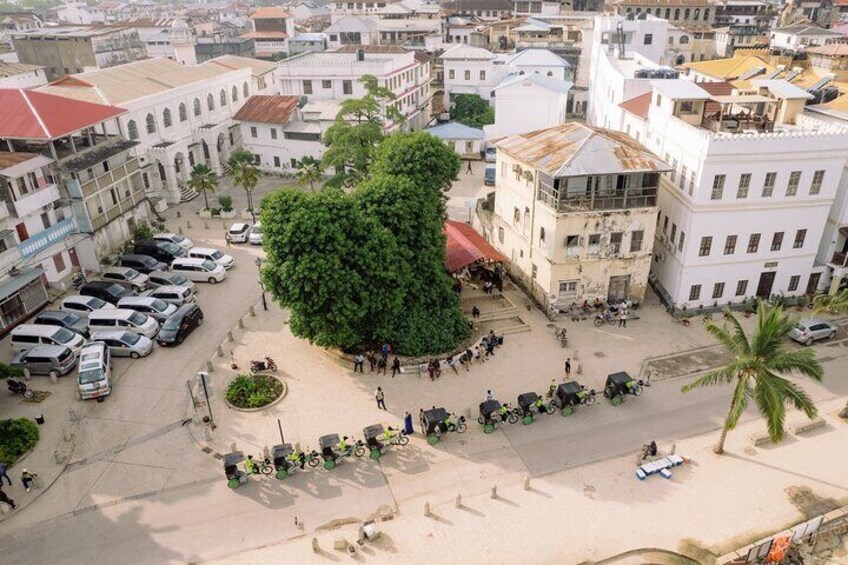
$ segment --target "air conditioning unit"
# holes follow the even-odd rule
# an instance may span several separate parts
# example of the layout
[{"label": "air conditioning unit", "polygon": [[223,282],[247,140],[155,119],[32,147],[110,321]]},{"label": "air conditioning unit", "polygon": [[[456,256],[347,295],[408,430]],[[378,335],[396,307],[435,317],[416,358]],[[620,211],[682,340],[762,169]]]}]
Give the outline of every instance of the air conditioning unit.
[{"label": "air conditioning unit", "polygon": [[512,171],[515,172],[520,173],[521,171],[522,170],[520,165],[516,164],[514,164],[512,168]]}]

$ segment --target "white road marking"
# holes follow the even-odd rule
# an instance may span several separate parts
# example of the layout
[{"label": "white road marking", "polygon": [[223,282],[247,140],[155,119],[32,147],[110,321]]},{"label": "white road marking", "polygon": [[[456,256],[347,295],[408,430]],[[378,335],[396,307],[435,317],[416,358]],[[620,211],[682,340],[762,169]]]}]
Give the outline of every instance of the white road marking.
[{"label": "white road marking", "polygon": [[633,341],[635,340],[635,338],[627,336],[616,334],[601,330],[595,330],[596,332],[611,336],[616,338],[628,340]]}]

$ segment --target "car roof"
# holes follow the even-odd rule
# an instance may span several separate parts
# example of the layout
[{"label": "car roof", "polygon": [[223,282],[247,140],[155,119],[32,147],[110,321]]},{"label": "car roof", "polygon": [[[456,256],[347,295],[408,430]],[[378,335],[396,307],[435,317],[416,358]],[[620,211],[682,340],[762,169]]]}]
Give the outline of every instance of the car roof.
[{"label": "car roof", "polygon": [[146,296],[126,296],[119,299],[118,304],[118,308],[120,308],[122,304],[146,304],[158,299],[154,297]]},{"label": "car roof", "polygon": [[229,231],[243,231],[246,227],[250,227],[250,223],[235,223],[230,226]]},{"label": "car roof", "polygon": [[831,325],[832,323],[827,320],[819,318],[806,318],[808,319],[803,319],[798,322],[799,324],[808,325],[806,326],[823,323]]},{"label": "car roof", "polygon": [[11,335],[15,335],[23,333],[35,334],[48,336],[51,335],[58,330],[65,329],[61,326],[43,324],[45,325],[29,324],[21,324],[12,329]]},{"label": "car roof", "polygon": [[219,250],[216,249],[207,247],[192,247],[189,251],[189,253],[195,252],[202,253],[208,253],[210,254],[215,252]]},{"label": "car roof", "polygon": [[26,356],[37,355],[42,355],[55,356],[57,357],[65,352],[65,350],[71,351],[68,347],[61,345],[39,345],[23,352]]},{"label": "car roof", "polygon": [[199,265],[200,265],[208,259],[189,257],[185,257],[183,258],[179,258],[175,259],[173,264]]},{"label": "car roof", "polygon": [[155,258],[149,255],[143,254],[122,254],[120,257],[121,260],[125,259],[134,260],[141,260],[146,261],[149,259],[158,262]]},{"label": "car roof", "polygon": [[44,310],[36,315],[36,319],[43,318],[61,318],[63,319],[72,313],[69,312],[53,310]]},{"label": "car roof", "polygon": [[128,333],[132,333],[125,330],[98,330],[91,333],[90,340],[96,341],[99,339],[108,339],[112,338],[117,339]]},{"label": "car roof", "polygon": [[148,274],[148,278],[161,278],[169,280],[176,275],[183,276],[178,273],[167,271],[153,271]]},{"label": "car roof", "polygon": [[62,304],[68,303],[87,304],[93,300],[97,298],[96,297],[81,295],[72,295],[66,297],[62,300]]},{"label": "car roof", "polygon": [[98,281],[90,281],[85,284],[82,288],[92,287],[99,288],[108,288],[113,286],[117,286],[122,289],[125,288],[112,281]]},{"label": "car roof", "polygon": [[162,285],[157,288],[150,291],[151,295],[152,294],[162,291],[169,292],[177,292],[181,294],[186,290],[190,291],[190,287],[183,285]]},{"label": "car roof", "polygon": [[[80,365],[79,370],[82,371],[89,368],[100,368],[102,360],[106,355],[106,345],[102,342],[92,341],[94,342],[89,342],[82,347],[79,353]],[[90,359],[83,362],[82,357],[94,353],[98,353],[100,357],[97,359]]]},{"label": "car roof", "polygon": [[107,267],[103,269],[102,273],[124,273],[129,270],[133,270],[131,267],[117,266],[110,266],[112,267]]},{"label": "car roof", "polygon": [[161,238],[166,238],[170,240],[170,238],[173,238],[176,234],[169,232],[162,232],[160,233],[155,234],[152,236],[154,239]]},{"label": "car roof", "polygon": [[184,304],[177,309],[170,317],[183,317],[189,313],[200,308],[195,304]]},{"label": "car roof", "polygon": [[137,313],[135,310],[124,308],[116,308],[114,309],[101,309],[93,311],[89,315],[89,320],[101,318],[110,318],[127,317]]}]

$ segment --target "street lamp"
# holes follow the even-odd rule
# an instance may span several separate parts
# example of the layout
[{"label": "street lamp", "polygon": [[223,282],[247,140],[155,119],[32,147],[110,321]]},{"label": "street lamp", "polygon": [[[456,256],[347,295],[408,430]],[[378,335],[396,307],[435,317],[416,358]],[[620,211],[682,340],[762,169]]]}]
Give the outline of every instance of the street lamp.
[{"label": "street lamp", "polygon": [[262,258],[256,257],[255,262],[259,272],[259,281],[262,292],[261,296],[262,298],[262,305],[264,310],[267,311],[268,309],[266,301],[266,298],[264,284],[261,277],[261,267],[264,262]]}]

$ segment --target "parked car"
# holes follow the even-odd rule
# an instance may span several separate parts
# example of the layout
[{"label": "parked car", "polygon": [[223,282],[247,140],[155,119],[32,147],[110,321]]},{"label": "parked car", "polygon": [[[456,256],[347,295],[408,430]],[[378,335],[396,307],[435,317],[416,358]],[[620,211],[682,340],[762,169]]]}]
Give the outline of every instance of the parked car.
[{"label": "parked car", "polygon": [[196,298],[190,287],[185,286],[161,286],[154,289],[143,293],[143,296],[155,298],[178,307],[190,303],[196,302]]},{"label": "parked car", "polygon": [[796,323],[795,327],[789,332],[789,337],[794,340],[807,346],[811,345],[815,341],[822,339],[832,339],[836,334],[838,329],[836,325],[824,319],[803,319]]},{"label": "parked car", "polygon": [[128,297],[121,299],[117,305],[119,309],[129,309],[147,315],[161,323],[177,310],[177,306],[163,301],[155,297],[143,296],[136,296],[134,297]]},{"label": "parked car", "polygon": [[12,366],[28,370],[31,375],[39,375],[62,376],[73,370],[77,359],[76,355],[69,347],[52,345],[40,345],[26,351],[18,352],[11,361]]},{"label": "parked car", "polygon": [[39,345],[54,345],[67,347],[77,354],[86,342],[82,336],[65,328],[58,326],[27,324],[22,324],[15,327],[10,334],[10,343],[14,351],[23,351],[32,349]]},{"label": "parked car", "polygon": [[176,244],[185,249],[189,249],[194,246],[193,241],[181,235],[172,233],[157,233],[152,236],[154,240],[165,241]]},{"label": "parked car", "polygon": [[120,266],[131,268],[141,273],[148,274],[152,272],[166,270],[168,265],[148,255],[134,254],[125,254],[120,256],[118,262]]},{"label": "parked car", "polygon": [[187,256],[187,250],[176,244],[171,242],[152,239],[139,241],[135,243],[133,249],[135,254],[139,254],[148,255],[159,261],[169,264],[175,259]]},{"label": "parked car", "polygon": [[131,331],[151,338],[156,335],[159,329],[159,324],[155,319],[139,312],[128,309],[119,308],[112,310],[105,310],[92,313],[89,318],[89,329],[91,333],[102,330],[122,330]]},{"label": "parked car", "polygon": [[79,316],[73,313],[65,311],[44,310],[35,316],[32,323],[38,325],[60,326],[70,330],[82,336],[88,335],[88,329],[86,320]]},{"label": "parked car", "polygon": [[157,342],[163,346],[172,346],[181,344],[190,333],[196,328],[202,325],[204,316],[202,310],[195,304],[189,304],[181,307],[170,317],[165,321],[156,337]]},{"label": "parked car", "polygon": [[496,172],[496,166],[493,164],[487,164],[485,168],[484,175],[484,186],[495,186]]},{"label": "parked car", "polygon": [[103,309],[114,309],[114,305],[96,297],[89,296],[73,295],[63,299],[60,305],[60,311],[70,312],[79,316],[87,319],[90,313],[96,310]]},{"label": "parked car", "polygon": [[106,281],[121,285],[137,293],[147,290],[149,286],[148,280],[148,276],[132,268],[126,267],[106,267],[101,274],[101,279]]},{"label": "parked car", "polygon": [[130,331],[112,330],[96,331],[91,335],[92,341],[103,342],[109,349],[112,356],[128,356],[135,359],[149,355],[152,351],[153,347],[153,341],[149,338]]},{"label": "parked car", "polygon": [[118,300],[126,296],[132,296],[134,293],[118,284],[104,281],[92,281],[82,286],[79,291],[80,295],[87,296],[92,296],[113,304],[117,304]]},{"label": "parked car", "polygon": [[80,399],[100,398],[111,394],[111,358],[107,346],[102,342],[93,342],[86,345],[79,354],[78,389]]},{"label": "parked car", "polygon": [[195,247],[189,250],[189,258],[205,259],[212,261],[228,270],[234,266],[234,258],[231,256],[213,248]]},{"label": "parked car", "polygon": [[190,288],[192,292],[196,294],[198,290],[194,282],[191,281],[181,274],[177,272],[165,271],[155,271],[148,275],[150,286],[155,289],[160,286],[184,286]]},{"label": "parked car", "polygon": [[261,222],[257,222],[251,229],[249,235],[248,240],[250,244],[257,245],[262,245],[262,235]]},{"label": "parked car", "polygon": [[172,271],[183,275],[189,280],[214,284],[225,279],[226,273],[224,268],[212,261],[203,259],[191,258],[176,259],[171,267]]},{"label": "parked car", "polygon": [[234,223],[229,229],[225,237],[232,243],[244,243],[248,241],[250,232],[252,225],[249,223]]},{"label": "parked car", "polygon": [[487,163],[492,163],[496,162],[496,157],[497,153],[496,148],[492,145],[488,145],[485,149],[484,154],[484,158]]}]

